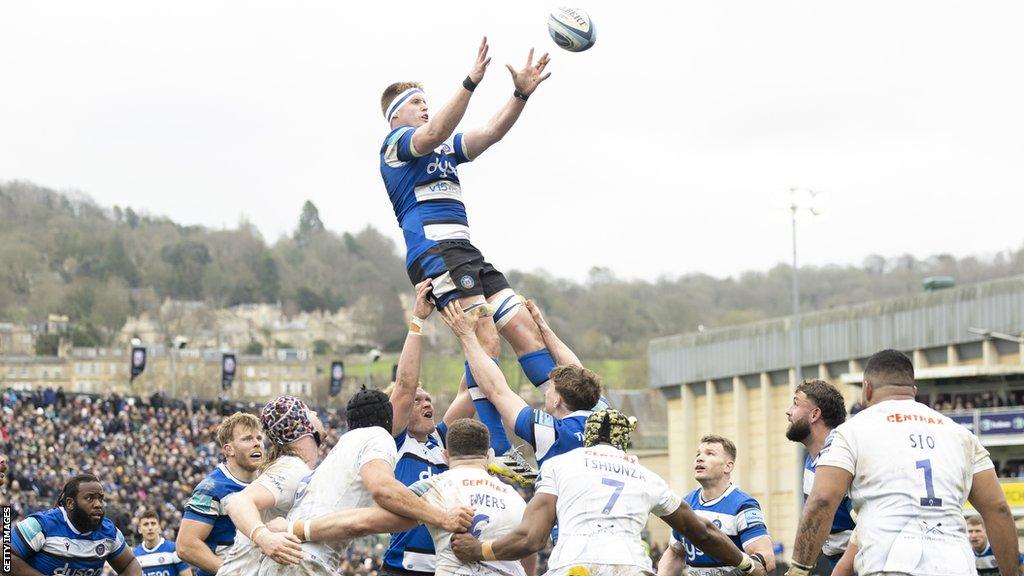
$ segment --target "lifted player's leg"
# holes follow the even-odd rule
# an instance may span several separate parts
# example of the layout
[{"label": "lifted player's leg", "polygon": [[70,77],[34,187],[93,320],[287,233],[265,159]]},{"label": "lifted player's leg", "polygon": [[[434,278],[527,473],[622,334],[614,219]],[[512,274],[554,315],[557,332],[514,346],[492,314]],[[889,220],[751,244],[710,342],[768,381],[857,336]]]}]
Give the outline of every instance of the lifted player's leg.
[{"label": "lifted player's leg", "polygon": [[515,352],[523,371],[534,386],[543,388],[549,377],[550,372],[556,365],[551,353],[545,344],[542,334],[531,314],[526,309],[524,299],[510,288],[506,287],[489,296],[488,302],[494,309],[494,325],[503,338],[509,342]]}]

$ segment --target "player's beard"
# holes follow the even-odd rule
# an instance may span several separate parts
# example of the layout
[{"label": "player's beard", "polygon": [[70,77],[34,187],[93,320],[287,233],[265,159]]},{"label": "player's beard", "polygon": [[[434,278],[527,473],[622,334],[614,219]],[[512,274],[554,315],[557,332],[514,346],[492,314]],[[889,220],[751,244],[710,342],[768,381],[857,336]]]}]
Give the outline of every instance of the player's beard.
[{"label": "player's beard", "polygon": [[802,442],[809,436],[811,431],[810,426],[806,419],[792,421],[786,431],[787,439],[794,442]]},{"label": "player's beard", "polygon": [[72,510],[70,512],[69,516],[73,525],[81,531],[86,532],[90,532],[99,528],[102,524],[103,519],[105,515],[94,521],[88,512],[77,506]]},{"label": "player's beard", "polygon": [[258,471],[263,462],[262,460],[254,463],[247,455],[243,458],[234,460],[239,467],[248,472],[253,472]]}]

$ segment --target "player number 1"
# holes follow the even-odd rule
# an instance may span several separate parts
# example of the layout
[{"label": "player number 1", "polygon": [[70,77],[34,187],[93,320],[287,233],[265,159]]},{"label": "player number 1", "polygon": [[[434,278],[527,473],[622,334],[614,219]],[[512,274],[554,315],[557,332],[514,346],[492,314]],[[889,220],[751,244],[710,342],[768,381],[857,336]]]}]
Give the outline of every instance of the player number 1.
[{"label": "player number 1", "polygon": [[621,481],[605,477],[602,480],[602,484],[614,487],[614,491],[602,511],[605,514],[609,514],[611,510],[614,506],[624,487],[625,483]]},{"label": "player number 1", "polygon": [[942,505],[942,498],[936,498],[934,490],[932,468],[930,459],[916,461],[916,468],[924,470],[924,477],[926,492],[926,497],[920,499],[921,506],[930,507],[937,507]]}]

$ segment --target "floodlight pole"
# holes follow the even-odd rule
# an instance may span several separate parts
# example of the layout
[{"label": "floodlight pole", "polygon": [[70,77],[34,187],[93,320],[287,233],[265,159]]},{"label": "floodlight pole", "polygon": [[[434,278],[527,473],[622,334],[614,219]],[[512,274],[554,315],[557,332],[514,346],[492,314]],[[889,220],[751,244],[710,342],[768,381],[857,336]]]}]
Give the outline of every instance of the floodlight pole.
[{"label": "floodlight pole", "polygon": [[[791,214],[792,248],[792,307],[791,336],[793,352],[793,371],[794,375],[793,384],[794,388],[803,383],[802,330],[800,303],[800,291],[798,259],[797,213],[806,208],[813,216],[820,213],[812,206],[801,206],[796,198],[797,188],[790,188],[791,203],[789,207]],[[796,516],[798,525],[802,515],[804,502],[803,489],[804,463],[808,453],[802,443],[796,442],[796,466],[795,491]],[[809,195],[813,198],[818,193],[808,190]]]},{"label": "floodlight pole", "polygon": [[802,341],[800,307],[800,292],[797,253],[797,212],[799,208],[795,202],[790,206],[792,226],[792,324],[791,328],[793,348],[794,378],[795,384],[799,385],[803,380],[802,371]]}]

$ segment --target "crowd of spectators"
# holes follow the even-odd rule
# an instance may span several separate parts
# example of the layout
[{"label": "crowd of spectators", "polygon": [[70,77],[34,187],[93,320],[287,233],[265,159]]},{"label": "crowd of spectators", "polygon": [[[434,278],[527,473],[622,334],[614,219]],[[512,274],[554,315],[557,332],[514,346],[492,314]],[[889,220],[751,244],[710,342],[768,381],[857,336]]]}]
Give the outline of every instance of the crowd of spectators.
[{"label": "crowd of spectators", "polygon": [[[106,513],[131,543],[138,543],[137,518],[143,510],[155,509],[164,522],[164,537],[173,540],[181,519],[182,507],[196,484],[221,461],[220,450],[213,438],[221,416],[240,409],[256,413],[261,406],[214,402],[167,400],[158,394],[148,398],[123,398],[115,394],[102,397],[65,394],[61,389],[21,393],[8,389],[0,396],[0,453],[7,456],[8,468],[0,499],[12,507],[13,522],[34,512],[52,508],[64,483],[77,472],[92,472],[104,482],[107,496]],[[328,430],[324,456],[345,428],[343,416],[334,408],[320,411]],[[380,559],[379,542],[355,546],[375,562]],[[348,574],[368,576],[362,557],[350,562]]]},{"label": "crowd of spectators", "polygon": [[986,408],[994,408],[1010,406],[1021,406],[1024,402],[1024,391],[1010,391],[1007,397],[992,391],[946,394],[938,394],[933,409],[944,412],[952,412]]}]

